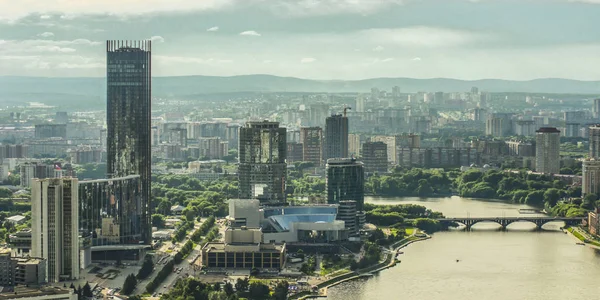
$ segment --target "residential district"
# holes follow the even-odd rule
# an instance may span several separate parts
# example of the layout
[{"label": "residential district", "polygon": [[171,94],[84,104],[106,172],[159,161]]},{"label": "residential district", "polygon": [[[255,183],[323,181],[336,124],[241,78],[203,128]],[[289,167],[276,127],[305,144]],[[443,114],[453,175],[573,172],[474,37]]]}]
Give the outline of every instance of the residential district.
[{"label": "residential district", "polygon": [[[87,109],[40,102],[27,102],[0,110],[0,181],[0,299],[177,298],[186,286],[194,285],[196,299],[281,298],[322,293],[323,287],[394,264],[395,248],[433,233],[436,213],[418,206],[384,211],[365,204],[365,195],[412,196],[446,196],[455,194],[528,203],[560,217],[579,217],[585,220],[570,230],[587,242],[596,244],[600,226],[597,198],[600,193],[600,108],[600,100],[584,95],[484,92],[475,87],[468,91],[426,91],[407,94],[400,86],[374,87],[367,93],[269,92],[210,95],[170,98],[152,97],[150,41],[107,41],[106,108],[91,103]],[[519,178],[533,182],[524,187]]]}]

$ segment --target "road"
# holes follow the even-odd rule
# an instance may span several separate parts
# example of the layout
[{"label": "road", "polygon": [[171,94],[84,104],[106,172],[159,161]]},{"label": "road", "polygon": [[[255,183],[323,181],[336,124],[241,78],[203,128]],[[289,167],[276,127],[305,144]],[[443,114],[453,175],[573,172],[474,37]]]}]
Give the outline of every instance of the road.
[{"label": "road", "polygon": [[[194,276],[200,267],[200,262],[201,248],[198,243],[186,258],[179,264],[174,266],[174,270],[163,282],[159,288],[155,292],[157,295],[166,293],[176,282],[178,278],[184,278],[189,275]],[[205,218],[195,225],[194,229],[190,231],[186,237],[179,245],[183,245],[190,238],[193,233],[205,220]],[[172,251],[170,255],[175,255],[176,251]]]}]

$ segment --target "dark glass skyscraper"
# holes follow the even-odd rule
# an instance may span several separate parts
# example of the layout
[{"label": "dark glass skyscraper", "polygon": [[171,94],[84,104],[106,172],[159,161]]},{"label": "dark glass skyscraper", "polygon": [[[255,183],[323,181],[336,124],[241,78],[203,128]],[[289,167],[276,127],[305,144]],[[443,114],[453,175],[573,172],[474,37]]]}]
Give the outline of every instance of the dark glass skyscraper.
[{"label": "dark glass skyscraper", "polygon": [[326,171],[326,185],[329,204],[339,204],[340,201],[349,200],[356,201],[356,205],[357,211],[362,211],[364,203],[364,167],[363,163],[352,158],[340,158],[338,159],[331,159],[327,160]]},{"label": "dark glass skyscraper", "polygon": [[141,186],[141,219],[140,223],[142,236],[142,240],[146,243],[150,243],[151,237],[151,219],[150,191],[151,169],[151,41],[107,41],[107,170],[109,178],[140,174]]},{"label": "dark glass skyscraper", "polygon": [[238,172],[240,199],[259,199],[261,203],[276,204],[284,203],[286,198],[285,191],[285,185],[287,174],[287,169],[286,160],[287,154],[286,135],[287,133],[286,128],[280,127],[278,122],[248,122],[245,126],[240,128],[239,137],[239,167]]},{"label": "dark glass skyscraper", "polygon": [[336,158],[348,158],[349,125],[347,117],[340,114],[338,115],[333,115],[326,118],[325,133],[325,159]]}]

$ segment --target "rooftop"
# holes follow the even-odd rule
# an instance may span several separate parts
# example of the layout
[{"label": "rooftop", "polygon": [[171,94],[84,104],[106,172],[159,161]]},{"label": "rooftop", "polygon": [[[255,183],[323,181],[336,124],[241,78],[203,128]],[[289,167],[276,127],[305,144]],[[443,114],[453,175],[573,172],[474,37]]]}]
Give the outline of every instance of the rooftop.
[{"label": "rooftop", "polygon": [[74,293],[69,289],[65,289],[54,287],[48,287],[40,289],[36,289],[25,287],[15,287],[14,292],[15,293],[0,294],[0,300],[5,300],[14,299],[35,297],[39,297],[49,295],[69,294]]},{"label": "rooftop", "polygon": [[20,222],[27,218],[26,217],[21,215],[14,215],[16,216],[12,216],[5,219],[12,222]]},{"label": "rooftop", "polygon": [[235,243],[231,244],[219,243],[208,243],[202,248],[209,252],[225,252],[227,247],[228,251],[236,247],[260,247],[260,252],[270,252],[279,253],[285,248],[285,244],[268,244],[262,243],[258,244],[254,243]]}]

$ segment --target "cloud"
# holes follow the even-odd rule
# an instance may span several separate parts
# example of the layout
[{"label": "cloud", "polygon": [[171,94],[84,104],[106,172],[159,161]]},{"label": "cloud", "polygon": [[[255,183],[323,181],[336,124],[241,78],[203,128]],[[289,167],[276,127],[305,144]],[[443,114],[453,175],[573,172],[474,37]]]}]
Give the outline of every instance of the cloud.
[{"label": "cloud", "polygon": [[414,27],[392,28],[379,28],[360,31],[359,34],[362,38],[382,43],[392,44],[404,46],[435,47],[450,47],[468,44],[476,41],[491,40],[490,36],[474,32],[461,30],[433,27],[418,26]]},{"label": "cloud", "polygon": [[378,46],[372,49],[372,50],[376,52],[380,52],[384,50],[385,48],[381,46]]},{"label": "cloud", "polygon": [[272,60],[263,60],[264,65],[265,64],[269,64],[273,62]]},{"label": "cloud", "polygon": [[0,18],[18,19],[31,14],[38,14],[41,19],[48,19],[54,16],[64,19],[63,16],[67,17],[99,14],[122,15],[139,15],[151,13],[203,11],[236,8],[243,6],[256,7],[269,10],[278,15],[283,14],[293,16],[346,14],[371,14],[390,7],[401,5],[410,0],[168,0],[147,0],[143,1],[135,0],[23,0],[16,1],[9,0],[0,0]]},{"label": "cloud", "polygon": [[412,58],[412,61],[419,61],[423,60],[419,57],[416,57]]},{"label": "cloud", "polygon": [[220,9],[221,8],[230,7],[234,4],[244,2],[239,0],[171,0],[167,1],[163,0],[147,0],[143,1],[135,0],[87,0],[83,1],[79,0],[21,0],[17,1],[7,0],[0,0],[0,18],[15,19],[19,19],[31,14],[39,14],[41,19],[47,19],[54,15],[70,16],[75,15],[105,14],[120,15],[136,15],[161,12],[183,12]]},{"label": "cloud", "polygon": [[272,8],[276,13],[280,14],[282,13],[294,16],[323,15],[346,14],[372,14],[378,11],[394,6],[398,6],[404,4],[406,0],[280,0],[272,2]]},{"label": "cloud", "polygon": [[179,63],[186,64],[190,63],[205,64],[213,64],[211,65],[220,64],[229,64],[235,62],[231,59],[211,58],[206,59],[197,57],[172,56],[157,55],[153,57],[153,58],[165,63]]},{"label": "cloud", "polygon": [[153,42],[157,43],[161,43],[165,42],[165,39],[161,36],[153,36],[149,39]]},{"label": "cloud", "polygon": [[57,40],[37,39],[30,40],[0,40],[0,55],[28,53],[53,53],[60,54],[76,52],[78,47],[82,47],[97,46],[102,44],[101,42],[86,40],[88,39],[63,40],[55,41]]},{"label": "cloud", "polygon": [[246,36],[261,36],[261,34],[253,30],[249,30],[251,31],[244,31],[240,33],[239,34],[239,35]]},{"label": "cloud", "polygon": [[54,35],[54,33],[50,32],[44,32],[37,35],[40,37],[45,37],[43,38],[53,37]]},{"label": "cloud", "polygon": [[307,58],[303,58],[299,61],[302,63],[312,63],[316,61],[316,59],[311,57],[305,57]]},{"label": "cloud", "polygon": [[209,32],[215,32],[219,30],[219,27],[218,26],[214,26],[209,28],[206,30]]},{"label": "cloud", "polygon": [[50,52],[69,53],[76,52],[76,49],[67,47],[63,47],[50,45],[45,45],[41,46],[36,46],[34,52]]},{"label": "cloud", "polygon": [[60,63],[56,65],[56,68],[61,69],[87,69],[104,68],[107,66],[106,65],[102,63],[71,63],[63,62],[65,63]]}]

